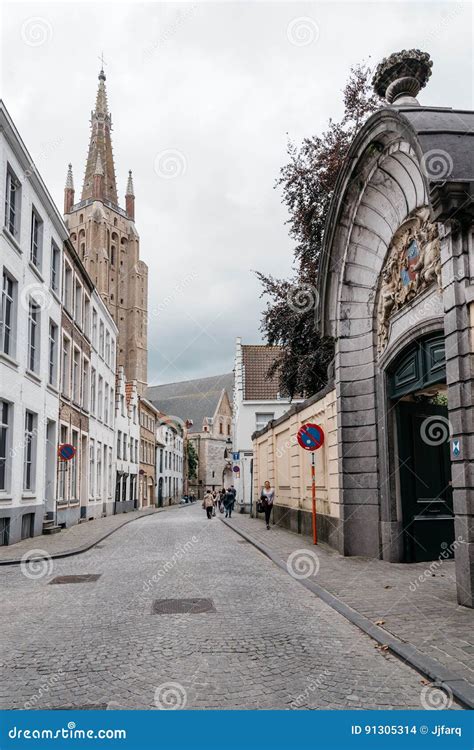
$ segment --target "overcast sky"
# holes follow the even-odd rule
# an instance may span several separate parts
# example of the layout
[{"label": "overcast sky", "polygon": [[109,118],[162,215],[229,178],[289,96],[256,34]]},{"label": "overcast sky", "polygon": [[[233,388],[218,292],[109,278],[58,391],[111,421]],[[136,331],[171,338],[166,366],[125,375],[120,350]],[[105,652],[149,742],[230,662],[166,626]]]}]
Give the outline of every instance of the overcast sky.
[{"label": "overcast sky", "polygon": [[419,98],[425,104],[472,109],[472,20],[470,3],[407,2],[347,3],[200,2],[190,3],[20,3],[3,5],[2,58],[2,97],[61,211],[67,164],[71,160],[79,201],[89,137],[89,116],[95,101],[100,53],[104,53],[118,192],[123,206],[128,168],[133,170],[136,199],[136,223],[141,239],[141,257],[149,265],[149,383],[156,384],[221,373],[232,370],[235,336],[241,336],[245,343],[260,343],[260,317],[264,304],[252,268],[287,277],[292,268],[292,243],[288,236],[280,193],[273,187],[280,168],[286,161],[287,136],[296,141],[321,131],[329,117],[341,116],[341,91],[351,65],[369,58],[375,63],[392,52],[416,46],[429,51],[434,61],[433,76]]}]

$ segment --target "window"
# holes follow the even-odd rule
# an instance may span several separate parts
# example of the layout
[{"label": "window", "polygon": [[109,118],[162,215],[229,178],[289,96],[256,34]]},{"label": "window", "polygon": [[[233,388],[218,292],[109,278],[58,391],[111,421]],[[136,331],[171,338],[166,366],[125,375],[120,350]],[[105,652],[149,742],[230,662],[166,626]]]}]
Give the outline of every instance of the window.
[{"label": "window", "polygon": [[81,400],[81,404],[84,409],[87,410],[89,406],[89,362],[84,359],[83,362],[83,374],[82,379]]},{"label": "window", "polygon": [[125,433],[123,433],[123,459],[126,460],[127,460],[127,437]]},{"label": "window", "polygon": [[109,331],[106,332],[105,343],[105,358],[106,364],[110,366],[110,336]]},{"label": "window", "polygon": [[223,434],[223,424],[221,421],[219,424],[219,434]]},{"label": "window", "polygon": [[27,410],[25,414],[24,455],[24,476],[23,487],[25,491],[34,491],[35,485],[35,473],[36,451],[36,429],[37,415]]},{"label": "window", "polygon": [[256,413],[256,431],[263,429],[268,423],[270,421],[274,419],[274,413]]},{"label": "window", "polygon": [[99,326],[99,353],[102,358],[104,357],[104,325],[102,321],[100,321]]},{"label": "window", "polygon": [[113,339],[113,337],[111,337],[111,351],[110,368],[115,371],[115,343]]},{"label": "window", "polygon": [[39,369],[39,351],[40,333],[39,329],[40,323],[40,307],[31,297],[29,303],[28,328],[28,339],[27,368],[31,371],[36,373]]},{"label": "window", "polygon": [[94,368],[91,368],[91,382],[90,405],[90,413],[95,415],[96,411],[96,372]]},{"label": "window", "polygon": [[70,355],[71,347],[70,340],[64,337],[63,338],[62,361],[62,391],[65,396],[69,396],[70,392]]},{"label": "window", "polygon": [[10,442],[11,420],[11,415],[12,409],[11,405],[4,401],[0,401],[0,491],[6,491],[9,487],[9,465],[7,461],[10,456],[9,448]]},{"label": "window", "polygon": [[14,356],[15,352],[15,326],[16,322],[15,317],[16,293],[17,288],[16,283],[10,275],[4,269],[3,274],[2,297],[0,330],[1,338],[1,349],[6,355]]},{"label": "window", "polygon": [[71,267],[65,264],[64,269],[64,278],[63,297],[63,301],[64,305],[68,312],[72,314],[72,307],[73,287],[72,289],[73,276]]},{"label": "window", "polygon": [[95,447],[94,440],[91,438],[89,448],[89,497],[92,498],[95,496]]},{"label": "window", "polygon": [[231,425],[229,422],[227,425],[227,435],[230,436],[231,432]]},{"label": "window", "polygon": [[102,491],[102,447],[101,443],[97,443],[97,461],[96,470],[97,468],[96,477],[96,497],[100,498]]},{"label": "window", "polygon": [[120,459],[121,459],[121,451],[122,439],[122,435],[121,431],[118,431],[117,434],[117,458]]},{"label": "window", "polygon": [[6,228],[11,235],[17,239],[19,234],[20,226],[21,184],[9,166],[7,170],[5,201],[5,224]]},{"label": "window", "polygon": [[92,316],[92,342],[95,348],[97,348],[97,322],[98,318],[96,309],[94,308],[93,307]]},{"label": "window", "polygon": [[40,269],[42,262],[42,247],[43,227],[43,223],[35,209],[32,209],[31,227],[30,250],[30,259],[34,266]]},{"label": "window", "polygon": [[104,405],[105,408],[104,411],[104,420],[106,424],[109,424],[109,386],[106,382],[105,386]]},{"label": "window", "polygon": [[82,287],[79,283],[75,283],[75,296],[74,319],[78,326],[82,328],[83,321],[82,320]]},{"label": "window", "polygon": [[84,297],[84,324],[83,329],[86,336],[90,339],[90,323],[91,325],[90,316],[90,300],[88,297]]},{"label": "window", "polygon": [[114,409],[114,389],[110,387],[110,426],[113,427],[114,425],[115,410]]},{"label": "window", "polygon": [[76,453],[74,457],[70,460],[71,468],[71,499],[75,500],[79,500],[78,481],[78,432],[74,430],[72,432],[72,445],[76,448]]},{"label": "window", "polygon": [[54,322],[50,320],[49,327],[49,346],[48,369],[48,381],[51,386],[56,386],[57,382],[57,371],[58,349],[58,327]]},{"label": "window", "polygon": [[108,473],[108,496],[112,498],[113,478],[113,452],[112,447],[109,447]]},{"label": "window", "polygon": [[72,395],[73,399],[76,403],[80,403],[80,363],[81,357],[80,350],[74,347],[73,360],[73,368],[72,377],[73,381],[72,390]]},{"label": "window", "polygon": [[103,420],[103,378],[99,374],[98,381],[98,387],[97,410],[97,415],[98,419]]},{"label": "window", "polygon": [[51,277],[50,282],[52,290],[59,293],[59,284],[60,262],[60,251],[56,244],[52,241],[51,258]]},{"label": "window", "polygon": [[124,418],[126,416],[125,411],[125,398],[123,394],[121,394],[120,397],[121,410],[121,414]]}]

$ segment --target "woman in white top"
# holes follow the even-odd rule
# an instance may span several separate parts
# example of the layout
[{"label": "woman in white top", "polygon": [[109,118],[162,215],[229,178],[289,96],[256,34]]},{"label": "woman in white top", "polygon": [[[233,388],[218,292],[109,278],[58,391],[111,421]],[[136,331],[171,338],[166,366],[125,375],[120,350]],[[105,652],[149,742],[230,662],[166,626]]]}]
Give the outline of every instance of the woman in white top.
[{"label": "woman in white top", "polygon": [[271,512],[273,508],[274,498],[274,490],[271,486],[268,480],[264,484],[261,494],[261,501],[264,508],[266,527],[269,531],[270,527],[270,518]]}]

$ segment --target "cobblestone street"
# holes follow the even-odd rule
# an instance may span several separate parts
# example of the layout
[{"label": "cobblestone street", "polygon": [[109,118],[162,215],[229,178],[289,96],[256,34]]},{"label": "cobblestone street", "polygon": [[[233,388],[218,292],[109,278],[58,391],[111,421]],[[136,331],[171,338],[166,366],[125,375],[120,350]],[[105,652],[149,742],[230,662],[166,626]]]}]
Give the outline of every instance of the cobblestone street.
[{"label": "cobblestone street", "polygon": [[[78,556],[0,569],[2,583],[1,622],[3,649],[1,687],[1,708],[180,708],[268,709],[425,708],[427,686],[421,675],[390,654],[377,648],[375,642],[283,571],[217,519],[208,522],[199,506],[174,509],[129,523],[94,548]],[[206,603],[194,602],[195,613],[153,614],[154,602],[166,599],[210,599],[211,612],[198,612]],[[99,579],[51,586],[57,576],[99,575]]]}]

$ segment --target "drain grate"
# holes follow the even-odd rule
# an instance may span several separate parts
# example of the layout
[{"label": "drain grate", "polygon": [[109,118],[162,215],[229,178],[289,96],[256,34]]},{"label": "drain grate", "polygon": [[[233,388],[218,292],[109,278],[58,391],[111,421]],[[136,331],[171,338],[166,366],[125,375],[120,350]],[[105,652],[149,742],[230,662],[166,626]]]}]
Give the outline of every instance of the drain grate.
[{"label": "drain grate", "polygon": [[96,582],[101,576],[101,574],[82,574],[78,575],[68,575],[58,576],[51,580],[49,584],[64,584],[81,583]]},{"label": "drain grate", "polygon": [[216,612],[212,599],[202,598],[190,598],[186,599],[164,599],[154,600],[152,606],[152,614],[197,614],[209,612]]}]

